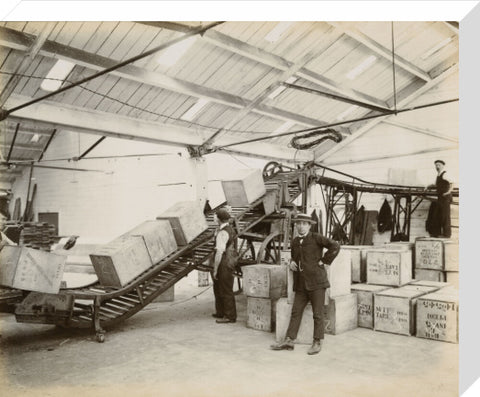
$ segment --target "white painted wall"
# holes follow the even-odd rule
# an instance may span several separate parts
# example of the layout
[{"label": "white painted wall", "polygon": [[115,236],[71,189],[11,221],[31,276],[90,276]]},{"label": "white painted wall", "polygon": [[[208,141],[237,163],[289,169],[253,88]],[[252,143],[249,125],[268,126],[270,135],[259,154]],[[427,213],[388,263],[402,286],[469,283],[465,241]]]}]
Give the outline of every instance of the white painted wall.
[{"label": "white painted wall", "polygon": [[[63,131],[54,138],[44,157],[45,165],[98,170],[102,172],[86,172],[66,171],[34,168],[32,184],[37,183],[37,193],[33,208],[36,221],[40,212],[59,212],[59,235],[78,235],[93,242],[102,243],[114,238],[147,219],[152,219],[178,201],[195,200],[197,190],[194,169],[185,149],[110,138],[106,139],[87,156],[90,157],[139,154],[164,154],[160,156],[119,158],[73,161],[50,161],[54,159],[64,159],[78,156],[100,137]],[[213,206],[223,202],[224,198],[219,180],[227,175],[231,170],[250,167],[263,168],[265,161],[221,154],[211,154],[204,159],[208,179],[213,181],[208,183],[208,195]],[[22,197],[22,214],[25,206],[28,186],[29,169],[25,169],[22,176],[17,179],[13,186],[12,212],[16,197]]]}]

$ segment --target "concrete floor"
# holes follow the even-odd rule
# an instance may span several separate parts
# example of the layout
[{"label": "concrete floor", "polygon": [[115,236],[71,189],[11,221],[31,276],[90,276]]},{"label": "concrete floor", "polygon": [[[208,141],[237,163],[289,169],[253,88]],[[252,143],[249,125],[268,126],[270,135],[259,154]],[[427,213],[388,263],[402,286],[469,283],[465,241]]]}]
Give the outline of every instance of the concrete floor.
[{"label": "concrete floor", "polygon": [[337,336],[327,335],[323,351],[317,356],[307,356],[307,345],[297,345],[294,351],[269,351],[269,345],[274,342],[274,334],[246,328],[246,298],[242,295],[237,296],[238,321],[234,324],[217,325],[211,316],[213,305],[213,293],[211,288],[194,299],[184,301],[205,289],[198,286],[195,272],[176,285],[175,302],[154,303],[122,324],[107,332],[105,344],[97,343],[92,332],[80,330],[62,330],[52,326],[16,323],[13,315],[0,313],[0,388],[5,396],[63,396],[74,393],[80,396],[219,396],[370,396],[438,397],[458,395],[458,345],[378,332],[360,328]]}]

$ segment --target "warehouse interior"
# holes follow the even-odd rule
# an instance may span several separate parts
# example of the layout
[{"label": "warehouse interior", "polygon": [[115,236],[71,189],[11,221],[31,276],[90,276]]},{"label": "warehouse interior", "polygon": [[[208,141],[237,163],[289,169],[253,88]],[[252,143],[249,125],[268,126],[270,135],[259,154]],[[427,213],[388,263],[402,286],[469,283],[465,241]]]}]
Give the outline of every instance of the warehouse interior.
[{"label": "warehouse interior", "polygon": [[[66,255],[65,278],[56,296],[75,297],[75,308],[92,308],[74,320],[38,312],[18,314],[29,294],[40,291],[2,286],[0,322],[3,387],[17,395],[62,395],[72,388],[91,396],[103,393],[150,395],[308,395],[321,390],[333,396],[458,396],[459,93],[459,23],[450,21],[422,22],[159,22],[0,22],[0,192],[7,225],[20,246]],[[343,252],[360,252],[347,246],[388,249],[402,257],[407,250],[411,276],[394,287],[422,280],[450,288],[448,296],[456,304],[457,316],[446,327],[455,335],[447,341],[418,335],[418,328],[404,333],[358,326],[326,335],[324,348],[318,356],[306,356],[309,341],[298,344],[293,352],[272,352],[268,346],[278,339],[273,323],[268,331],[250,322],[246,270],[237,274],[235,284],[238,318],[235,324],[216,324],[213,318],[214,298],[209,265],[213,247],[214,210],[225,205],[238,220],[239,241],[245,266],[263,263],[279,267],[295,233],[290,222],[297,212],[316,213],[318,232],[341,243]],[[178,202],[195,202],[208,223],[208,229],[174,252],[177,275],[147,294],[148,276],[159,280],[162,263],[153,265],[126,286],[105,289],[88,255],[145,222],[159,219]],[[451,209],[451,236],[443,240],[425,228],[437,193],[427,186],[436,182],[435,160],[442,160],[453,187]],[[225,183],[254,173],[261,176],[267,190],[244,205],[231,205]],[[146,294],[130,312],[102,330],[102,321],[107,322],[103,294],[125,299],[120,293],[127,287]],[[423,243],[442,247],[442,268],[421,267],[417,262]],[[354,296],[355,283],[382,284],[353,278],[353,259],[348,259],[348,296]],[[423,296],[440,288],[429,287],[408,300],[413,319]],[[379,213],[384,204],[392,210],[386,230],[379,230]],[[331,302],[337,302],[333,291],[344,275],[335,276],[335,264],[331,265]],[[446,263],[450,245],[457,248],[456,270]],[[269,318],[279,330],[279,308]]]}]

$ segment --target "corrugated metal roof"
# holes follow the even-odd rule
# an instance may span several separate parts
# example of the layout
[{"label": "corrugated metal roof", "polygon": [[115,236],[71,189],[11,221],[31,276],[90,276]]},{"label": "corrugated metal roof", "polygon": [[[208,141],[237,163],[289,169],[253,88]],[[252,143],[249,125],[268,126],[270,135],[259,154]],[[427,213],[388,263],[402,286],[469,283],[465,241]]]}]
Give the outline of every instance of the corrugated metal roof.
[{"label": "corrugated metal roof", "polygon": [[[389,53],[392,43],[390,22],[292,22],[275,42],[265,38],[277,26],[276,22],[241,22],[227,21],[199,37],[174,66],[167,67],[158,63],[158,53],[136,61],[127,68],[102,76],[50,98],[49,102],[71,109],[85,109],[111,114],[113,124],[117,115],[127,115],[132,121],[139,120],[189,128],[195,133],[203,131],[206,137],[223,128],[223,133],[239,140],[271,135],[288,120],[293,125],[285,131],[293,131],[339,121],[339,116],[346,112],[345,120],[372,114],[371,110],[361,106],[351,109],[351,103],[292,88],[286,88],[274,98],[267,96],[291,76],[296,78],[294,84],[381,106],[393,102],[393,69]],[[117,63],[180,37],[192,28],[200,26],[200,22],[145,22],[57,22],[40,50],[17,81],[11,95],[24,99],[41,97],[47,93],[39,85],[58,59],[67,59],[77,64],[68,76],[68,81],[77,81],[102,70],[106,61]],[[458,68],[458,34],[443,22],[394,22],[395,53],[399,62],[394,71],[398,103],[424,103],[414,94],[450,68]],[[28,54],[29,48],[45,27],[45,22],[2,22],[0,30],[0,90],[4,90],[9,79]],[[458,96],[458,78],[430,85],[421,97],[433,102],[441,98]],[[200,97],[209,101],[190,122],[181,120],[181,116],[195,104]],[[355,78],[349,79],[346,75],[372,55],[377,59]],[[12,140],[15,121],[8,121],[1,124],[7,142]],[[292,136],[269,139],[273,146],[286,147]],[[35,159],[31,151],[14,149],[15,158]],[[35,124],[24,117],[20,123],[29,129]],[[357,130],[353,123],[341,128],[346,133]],[[45,146],[48,135],[43,135],[36,145],[41,148]],[[17,144],[28,145],[28,135],[23,134]],[[415,124],[415,117],[403,116],[407,123]],[[455,125],[455,121],[448,123],[437,121],[439,132],[442,125]],[[312,60],[302,61],[307,54],[316,54]],[[418,127],[426,128],[423,119]]]}]

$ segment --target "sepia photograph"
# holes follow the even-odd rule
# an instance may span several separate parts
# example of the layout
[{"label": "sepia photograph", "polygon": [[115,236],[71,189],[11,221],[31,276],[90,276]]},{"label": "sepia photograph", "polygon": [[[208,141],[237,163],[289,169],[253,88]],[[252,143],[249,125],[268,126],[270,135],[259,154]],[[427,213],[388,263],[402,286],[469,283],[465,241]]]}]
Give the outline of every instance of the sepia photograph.
[{"label": "sepia photograph", "polygon": [[92,15],[51,20],[57,15],[19,20],[14,9],[0,21],[0,387],[7,396],[218,396],[459,397],[460,285],[460,167],[459,163],[460,41],[461,21],[362,17],[322,20],[320,12],[304,19],[255,17],[253,3],[248,13],[219,20],[213,9],[191,21],[154,14],[146,17],[100,18],[89,1]]}]

